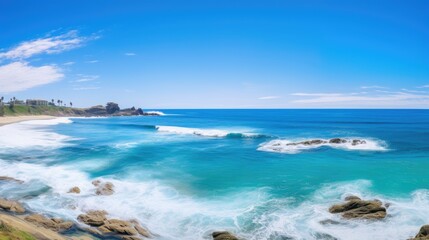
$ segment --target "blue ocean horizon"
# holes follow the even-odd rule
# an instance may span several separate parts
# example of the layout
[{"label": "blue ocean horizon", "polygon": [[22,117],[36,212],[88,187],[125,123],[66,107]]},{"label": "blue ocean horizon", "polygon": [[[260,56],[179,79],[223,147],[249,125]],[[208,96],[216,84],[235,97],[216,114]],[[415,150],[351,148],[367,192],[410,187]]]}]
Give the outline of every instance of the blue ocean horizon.
[{"label": "blue ocean horizon", "polygon": [[[137,219],[161,239],[210,239],[210,232],[218,230],[228,230],[246,239],[406,239],[413,236],[421,226],[429,222],[429,180],[427,173],[429,166],[429,110],[355,109],[161,109],[162,116],[144,117],[65,118],[19,123],[0,127],[0,167],[2,174],[25,180],[24,188],[13,183],[1,183],[0,195],[7,195],[23,202],[34,211],[56,215],[73,220],[80,213],[93,209],[104,209],[113,216]],[[378,199],[390,204],[386,220],[372,223],[360,220],[348,221],[328,212],[328,208],[349,195],[355,195],[367,199]],[[109,180],[115,185],[116,193],[111,196],[94,196],[91,181],[96,179]],[[83,190],[80,196],[67,194],[68,189],[77,185]],[[325,143],[314,145],[299,144],[310,140],[321,140]],[[321,224],[325,219],[338,220],[339,224]],[[344,143],[336,144],[328,142],[336,138],[344,139]],[[364,141],[354,145],[353,140]]]}]

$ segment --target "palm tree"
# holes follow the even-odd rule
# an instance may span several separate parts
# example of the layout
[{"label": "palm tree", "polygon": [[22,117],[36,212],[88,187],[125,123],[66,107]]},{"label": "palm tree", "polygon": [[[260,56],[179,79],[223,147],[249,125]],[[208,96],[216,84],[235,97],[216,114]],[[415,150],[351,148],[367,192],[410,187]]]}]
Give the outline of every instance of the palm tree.
[{"label": "palm tree", "polygon": [[70,101],[70,107],[74,106],[73,105],[72,101],[71,103]]},{"label": "palm tree", "polygon": [[57,104],[59,105],[60,104],[60,100],[57,100]]}]

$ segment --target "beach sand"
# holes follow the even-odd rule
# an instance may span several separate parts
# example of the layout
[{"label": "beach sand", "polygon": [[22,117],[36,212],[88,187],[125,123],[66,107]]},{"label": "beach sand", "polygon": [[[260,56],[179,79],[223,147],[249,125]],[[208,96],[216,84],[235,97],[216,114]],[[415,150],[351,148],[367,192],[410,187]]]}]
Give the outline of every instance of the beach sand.
[{"label": "beach sand", "polygon": [[43,120],[52,119],[56,118],[54,116],[42,115],[32,115],[28,116],[12,116],[0,117],[0,126],[2,126],[8,124],[20,122],[24,121],[35,120]]},{"label": "beach sand", "polygon": [[29,223],[25,221],[21,218],[17,216],[14,216],[3,213],[0,212],[0,221],[21,231],[23,231],[30,234],[38,239],[56,239],[60,240],[64,239],[65,240],[66,238],[57,233],[45,228],[39,227]]}]

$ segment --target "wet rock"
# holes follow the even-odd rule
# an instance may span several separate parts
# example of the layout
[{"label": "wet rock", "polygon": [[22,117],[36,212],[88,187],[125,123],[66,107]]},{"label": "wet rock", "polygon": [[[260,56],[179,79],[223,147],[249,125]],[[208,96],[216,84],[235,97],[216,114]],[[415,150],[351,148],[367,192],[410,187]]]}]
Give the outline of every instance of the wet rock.
[{"label": "wet rock", "polygon": [[429,225],[425,225],[421,227],[420,230],[417,235],[413,238],[410,240],[429,240]]},{"label": "wet rock", "polygon": [[10,181],[15,182],[21,184],[25,182],[21,180],[20,180],[10,177],[4,176],[0,176],[0,181]]},{"label": "wet rock", "polygon": [[121,239],[126,240],[142,240],[142,238],[135,236],[122,236]]},{"label": "wet rock", "polygon": [[213,240],[238,240],[238,238],[229,232],[225,231],[222,231],[218,232],[213,232],[212,234]]},{"label": "wet rock", "polygon": [[134,227],[140,235],[141,235],[147,238],[151,237],[151,236],[148,230],[144,228],[137,223],[135,223]]},{"label": "wet rock", "polygon": [[73,225],[73,223],[69,221],[65,221],[61,219],[57,218],[48,218],[43,216],[39,214],[33,214],[26,217],[25,216],[25,220],[37,226],[38,226],[52,230],[57,232],[62,231],[64,231],[70,229]]},{"label": "wet rock", "polygon": [[341,213],[342,217],[349,219],[355,218],[370,219],[380,219],[385,218],[386,214],[386,208],[382,206],[381,202],[377,200],[368,201],[353,199],[355,200],[350,200],[345,203],[341,204],[336,204],[330,207],[329,210],[330,213]]},{"label": "wet rock", "polygon": [[98,186],[100,185],[101,181],[99,180],[96,180],[92,181],[92,184],[97,187]]},{"label": "wet rock", "polygon": [[362,199],[354,195],[350,195],[344,198],[346,199],[343,200],[347,201],[356,200],[360,200]]},{"label": "wet rock", "polygon": [[324,142],[326,141],[315,139],[317,140],[313,140],[301,142],[301,144],[306,145],[319,145],[327,142]]},{"label": "wet rock", "polygon": [[106,211],[102,211],[96,210],[98,211],[90,211],[85,214],[83,214],[79,215],[77,219],[82,222],[88,225],[93,226],[100,226],[104,224],[104,220],[105,222],[107,219],[106,217],[107,213]]},{"label": "wet rock", "polygon": [[134,227],[132,223],[125,221],[117,219],[110,219],[106,221],[105,220],[104,225],[103,225],[98,228],[102,233],[111,233],[111,232],[124,235],[137,235],[138,233],[136,229]]},{"label": "wet rock", "polygon": [[96,194],[99,195],[112,195],[114,192],[114,185],[112,183],[108,182],[104,183],[100,183],[97,188],[96,190]]},{"label": "wet rock", "polygon": [[332,138],[334,139],[330,139],[329,142],[330,143],[336,144],[345,143],[347,142],[347,140],[339,138]]},{"label": "wet rock", "polygon": [[12,212],[19,213],[24,213],[25,211],[24,207],[18,202],[16,201],[8,200],[0,198],[0,209],[1,209]]},{"label": "wet rock", "polygon": [[366,144],[366,141],[364,140],[363,140],[356,139],[352,140],[352,145],[354,146],[362,144]]},{"label": "wet rock", "polygon": [[72,187],[68,192],[69,193],[74,193],[79,194],[81,191],[79,187],[75,186],[76,187]]}]

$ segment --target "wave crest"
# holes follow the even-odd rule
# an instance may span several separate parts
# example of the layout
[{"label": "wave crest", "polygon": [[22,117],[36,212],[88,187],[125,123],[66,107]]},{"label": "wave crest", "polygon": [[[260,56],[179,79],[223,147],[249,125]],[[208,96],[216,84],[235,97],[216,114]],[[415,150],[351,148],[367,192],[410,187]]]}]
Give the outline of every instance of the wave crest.
[{"label": "wave crest", "polygon": [[225,137],[234,138],[250,138],[269,137],[267,136],[255,133],[250,133],[237,131],[233,131],[214,129],[206,129],[192,128],[172,126],[156,126],[155,128],[160,132],[168,133],[173,134],[194,135],[206,137],[217,137],[221,138]]}]

